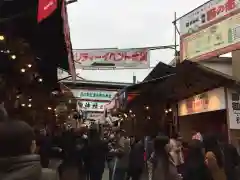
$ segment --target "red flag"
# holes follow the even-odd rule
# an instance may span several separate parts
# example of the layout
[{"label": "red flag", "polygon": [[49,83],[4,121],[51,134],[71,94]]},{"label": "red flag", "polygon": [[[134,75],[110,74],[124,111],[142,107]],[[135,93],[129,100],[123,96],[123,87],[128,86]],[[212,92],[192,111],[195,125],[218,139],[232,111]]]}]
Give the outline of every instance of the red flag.
[{"label": "red flag", "polygon": [[38,0],[38,14],[37,18],[38,22],[39,23],[46,18],[52,14],[57,8],[57,0]]}]

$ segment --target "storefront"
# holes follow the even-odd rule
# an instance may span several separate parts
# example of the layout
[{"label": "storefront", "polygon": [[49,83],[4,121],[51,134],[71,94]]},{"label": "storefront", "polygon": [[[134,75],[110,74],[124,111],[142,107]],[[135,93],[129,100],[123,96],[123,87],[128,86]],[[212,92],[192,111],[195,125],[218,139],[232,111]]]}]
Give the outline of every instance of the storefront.
[{"label": "storefront", "polygon": [[[185,139],[191,139],[191,134],[192,128],[197,128],[201,131],[209,131],[224,132],[226,136],[232,137],[230,133],[228,133],[229,125],[227,97],[229,97],[226,93],[225,88],[235,89],[239,87],[235,80],[220,73],[196,63],[188,61],[184,61],[175,68],[175,73],[152,80],[147,82],[143,82],[126,88],[127,96],[133,94],[138,94],[129,102],[127,100],[124,111],[129,117],[135,115],[137,129],[139,129],[145,133],[150,133],[157,130],[166,132],[168,134],[172,134],[172,132],[180,130]],[[175,108],[178,103],[179,107]]]},{"label": "storefront", "polygon": [[227,110],[226,112],[227,107],[224,88],[218,88],[194,96],[190,98],[183,100],[178,103],[179,128],[181,134],[185,140],[191,140],[193,130],[195,130],[205,134],[205,133],[214,132],[222,134],[228,137],[227,124]]},{"label": "storefront", "polygon": [[225,88],[222,87],[196,95],[190,98],[183,100],[178,103],[179,129],[181,134],[185,140],[190,140],[192,136],[192,131],[196,130],[202,133],[202,134],[211,133],[219,134],[220,135],[234,144],[240,149],[240,95],[237,91]]}]

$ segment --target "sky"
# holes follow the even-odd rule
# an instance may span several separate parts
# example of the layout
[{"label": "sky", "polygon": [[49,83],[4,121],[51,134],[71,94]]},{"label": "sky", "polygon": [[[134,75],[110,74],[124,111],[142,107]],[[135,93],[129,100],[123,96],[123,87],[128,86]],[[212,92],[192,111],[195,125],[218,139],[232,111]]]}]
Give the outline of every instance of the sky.
[{"label": "sky", "polygon": [[[174,45],[174,27],[172,23],[174,19],[174,12],[176,12],[178,17],[182,16],[205,2],[204,0],[152,0],[78,0],[78,2],[68,5],[68,15],[70,27],[71,38],[73,49],[114,48],[112,47],[125,48],[132,48],[147,47],[167,45]],[[152,69],[112,70],[85,70],[77,69],[77,73],[82,77],[89,80],[123,82],[132,82],[132,76],[136,75],[138,81],[142,81]],[[156,50],[150,52],[150,63],[152,68],[160,61],[168,64],[174,57],[174,50]]]}]

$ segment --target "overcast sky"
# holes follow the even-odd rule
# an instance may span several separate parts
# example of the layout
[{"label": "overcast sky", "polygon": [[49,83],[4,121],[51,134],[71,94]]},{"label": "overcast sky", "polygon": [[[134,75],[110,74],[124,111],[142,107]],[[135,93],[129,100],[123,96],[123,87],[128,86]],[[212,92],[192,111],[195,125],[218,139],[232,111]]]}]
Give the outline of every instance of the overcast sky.
[{"label": "overcast sky", "polygon": [[[205,2],[204,0],[133,0],[78,0],[78,2],[68,5],[68,12],[71,34],[71,38],[73,49],[109,48],[113,47],[124,48],[129,48],[153,46],[170,45],[174,44],[174,27],[172,23],[174,19],[174,12],[176,11],[179,17],[197,7]],[[149,73],[150,69],[144,70],[106,70],[102,71],[96,70],[92,71],[88,70],[76,70],[84,78],[91,80],[107,81],[126,82],[132,82],[132,77],[134,73],[137,77],[137,80],[141,81]],[[171,50],[156,50],[151,52],[150,60],[151,66],[155,66],[160,61],[167,63],[173,59],[175,53]]]}]

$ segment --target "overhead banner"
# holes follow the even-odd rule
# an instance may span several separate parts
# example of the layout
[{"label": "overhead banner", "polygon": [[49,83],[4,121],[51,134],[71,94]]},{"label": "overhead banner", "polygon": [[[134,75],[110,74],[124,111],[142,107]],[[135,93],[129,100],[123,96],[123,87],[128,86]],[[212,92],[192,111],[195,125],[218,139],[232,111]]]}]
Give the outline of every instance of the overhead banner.
[{"label": "overhead banner", "polygon": [[209,58],[230,52],[240,48],[240,14],[235,14],[237,15],[232,16],[227,19],[224,20],[205,29],[199,31],[186,37],[181,39],[181,60],[191,60],[196,61]]},{"label": "overhead banner", "polygon": [[74,58],[75,62],[81,64],[79,65],[83,68],[103,68],[105,69],[109,67],[110,68],[149,68],[150,63],[149,60],[149,53],[148,49],[92,49],[90,50],[73,50]]},{"label": "overhead banner", "polygon": [[238,0],[212,0],[197,8],[181,18],[180,17],[179,23],[180,21],[180,34],[181,36],[185,35],[190,34],[197,31],[201,28],[206,28],[210,22],[212,24],[221,19],[240,9],[240,4]]}]

